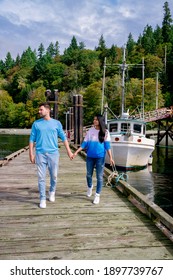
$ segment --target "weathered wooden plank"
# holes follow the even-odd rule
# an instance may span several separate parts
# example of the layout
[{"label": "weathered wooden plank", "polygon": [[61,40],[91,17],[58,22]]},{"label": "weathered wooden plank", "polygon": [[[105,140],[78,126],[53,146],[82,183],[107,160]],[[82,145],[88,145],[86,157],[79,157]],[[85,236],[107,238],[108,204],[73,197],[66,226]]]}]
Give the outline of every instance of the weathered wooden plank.
[{"label": "weathered wooden plank", "polygon": [[[88,250],[69,248],[66,250],[62,250],[52,249],[44,251],[40,250],[41,251],[26,252],[20,253],[14,252],[11,258],[13,260],[104,260],[137,260],[135,259],[141,260],[145,259],[149,260],[170,260],[170,254],[167,248],[163,247],[162,252],[156,247],[152,247],[152,250],[150,247],[144,248],[136,248],[138,247],[132,248],[128,247],[126,248],[122,248],[115,248],[111,249],[103,248],[92,249],[92,248]],[[4,254],[3,257],[4,260],[9,260],[9,254]],[[144,257],[145,254],[145,258]]]},{"label": "weathered wooden plank", "polygon": [[[36,166],[29,163],[28,150],[22,153],[7,163],[7,165],[0,167],[0,245],[0,259],[109,259],[173,259],[173,244],[152,222],[148,217],[138,211],[138,209],[120,193],[115,189],[108,187],[104,187],[101,196],[101,200],[99,205],[92,205],[93,198],[86,197],[86,178],[85,163],[82,158],[78,156],[72,161],[69,160],[62,146],[60,149],[60,160],[59,177],[55,203],[47,202],[47,209],[42,209],[38,208],[39,198],[37,186]],[[47,178],[47,192],[49,187],[49,175]],[[97,180],[94,179],[94,186]]]}]

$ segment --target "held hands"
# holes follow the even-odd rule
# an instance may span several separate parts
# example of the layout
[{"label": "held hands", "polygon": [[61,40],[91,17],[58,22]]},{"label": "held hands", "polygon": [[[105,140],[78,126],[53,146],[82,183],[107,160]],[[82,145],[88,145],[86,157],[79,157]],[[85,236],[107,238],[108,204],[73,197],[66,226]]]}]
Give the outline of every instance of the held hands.
[{"label": "held hands", "polygon": [[72,160],[76,157],[77,153],[76,152],[72,154],[71,159]]},{"label": "held hands", "polygon": [[73,154],[70,150],[68,153],[68,155],[71,161],[73,158]]},{"label": "held hands", "polygon": [[69,157],[72,161],[74,158],[75,156],[76,158],[77,152],[73,153],[72,154],[71,150],[68,154]]},{"label": "held hands", "polygon": [[75,153],[74,151],[73,158],[76,157],[77,153],[78,155],[77,150]]}]

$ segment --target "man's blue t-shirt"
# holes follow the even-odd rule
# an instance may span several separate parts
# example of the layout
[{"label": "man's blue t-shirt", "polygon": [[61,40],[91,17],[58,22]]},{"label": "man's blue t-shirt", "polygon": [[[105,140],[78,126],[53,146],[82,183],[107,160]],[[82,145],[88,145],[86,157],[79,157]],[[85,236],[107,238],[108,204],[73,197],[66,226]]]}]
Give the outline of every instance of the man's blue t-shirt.
[{"label": "man's blue t-shirt", "polygon": [[36,142],[36,153],[53,153],[57,151],[58,149],[58,136],[63,142],[66,140],[66,136],[63,130],[62,125],[59,121],[54,119],[44,120],[44,117],[40,119],[35,121],[32,126],[29,142],[32,143]]}]

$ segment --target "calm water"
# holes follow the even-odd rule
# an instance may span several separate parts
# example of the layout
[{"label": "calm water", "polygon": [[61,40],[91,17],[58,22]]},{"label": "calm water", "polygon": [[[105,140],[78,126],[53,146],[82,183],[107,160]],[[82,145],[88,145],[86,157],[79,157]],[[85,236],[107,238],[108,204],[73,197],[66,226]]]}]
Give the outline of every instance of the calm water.
[{"label": "calm water", "polygon": [[[154,202],[158,205],[169,214],[173,217],[173,167],[172,169],[173,163],[173,146],[169,146],[168,148],[162,147],[156,147],[153,156],[153,162],[152,166],[147,167],[146,169],[134,172],[127,172],[128,176],[127,182]],[[29,137],[28,135],[4,135],[0,134],[0,159],[2,159],[6,156],[28,145]]]},{"label": "calm water", "polygon": [[4,158],[5,156],[9,155],[14,152],[23,148],[29,144],[29,135],[14,135],[0,134],[0,160]]},{"label": "calm water", "polygon": [[173,217],[173,171],[172,167],[173,163],[173,146],[169,146],[168,148],[164,147],[156,147],[153,156],[153,162],[152,166],[148,166],[146,169],[135,172],[127,172],[128,176],[127,182],[149,198],[158,205],[169,214]]}]

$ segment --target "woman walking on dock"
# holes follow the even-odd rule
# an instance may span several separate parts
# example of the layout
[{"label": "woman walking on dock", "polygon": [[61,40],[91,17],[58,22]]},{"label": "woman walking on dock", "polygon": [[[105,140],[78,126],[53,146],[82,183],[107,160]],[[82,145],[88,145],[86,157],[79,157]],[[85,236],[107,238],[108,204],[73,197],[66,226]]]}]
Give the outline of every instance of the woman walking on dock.
[{"label": "woman walking on dock", "polygon": [[93,186],[92,179],[93,175],[94,167],[96,168],[96,173],[97,183],[95,197],[93,201],[94,204],[98,204],[100,201],[100,194],[102,189],[103,181],[103,176],[106,152],[108,153],[110,160],[110,165],[114,165],[114,162],[112,158],[110,143],[110,136],[109,132],[106,128],[105,122],[103,116],[98,114],[94,117],[93,124],[94,126],[89,129],[80,147],[73,155],[74,158],[81,150],[86,149],[87,153],[86,166],[87,172],[86,176],[87,182],[87,196],[91,198]]}]

